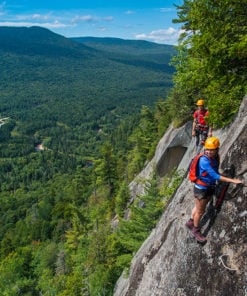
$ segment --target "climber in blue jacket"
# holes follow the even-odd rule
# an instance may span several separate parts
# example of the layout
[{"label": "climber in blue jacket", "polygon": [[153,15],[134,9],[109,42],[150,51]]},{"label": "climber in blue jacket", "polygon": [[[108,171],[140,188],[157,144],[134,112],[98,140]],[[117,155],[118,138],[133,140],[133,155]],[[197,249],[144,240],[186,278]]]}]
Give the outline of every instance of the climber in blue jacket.
[{"label": "climber in blue jacket", "polygon": [[199,162],[199,175],[194,185],[194,189],[195,205],[193,209],[191,214],[191,218],[186,222],[186,226],[192,233],[196,239],[200,242],[205,242],[207,238],[203,236],[200,231],[199,224],[202,217],[205,212],[206,206],[214,194],[216,181],[231,182],[229,183],[240,184],[243,182],[238,179],[234,179],[230,178],[220,175],[218,171],[219,165],[219,157],[218,152],[220,145],[219,139],[215,137],[211,137],[206,139],[204,146],[204,155],[200,157]]}]

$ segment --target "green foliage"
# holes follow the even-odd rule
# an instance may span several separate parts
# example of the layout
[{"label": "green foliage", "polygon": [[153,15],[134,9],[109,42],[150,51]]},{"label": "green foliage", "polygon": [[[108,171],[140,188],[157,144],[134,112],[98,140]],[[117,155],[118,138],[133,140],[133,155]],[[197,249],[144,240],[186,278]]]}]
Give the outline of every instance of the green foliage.
[{"label": "green foliage", "polygon": [[245,65],[247,60],[246,41],[247,27],[245,22],[243,21],[247,12],[246,5],[242,2],[229,0],[209,1],[198,0],[194,1],[184,1],[183,5],[177,7],[179,19],[174,22],[184,23],[182,27],[185,31],[181,36],[181,42],[178,48],[178,56],[172,61],[177,70],[174,80],[173,102],[183,106],[182,110],[173,113],[176,118],[188,118],[189,111],[198,98],[202,97],[206,99],[210,114],[209,123],[216,127],[222,127],[229,123],[238,109],[240,103],[246,92],[246,72]]},{"label": "green foliage", "polygon": [[182,171],[173,171],[171,174],[171,176],[166,176],[162,182],[162,184],[159,189],[160,193],[163,197],[164,206],[166,203],[174,194],[181,183],[183,179],[184,175],[184,172]]},{"label": "green foliage", "polygon": [[96,167],[95,172],[97,177],[96,184],[101,185],[107,185],[109,189],[111,197],[114,192],[115,182],[117,178],[116,171],[116,160],[113,151],[112,145],[108,142],[107,142],[102,146],[101,151],[101,159],[95,162]]},{"label": "green foliage", "polygon": [[1,261],[0,266],[0,283],[1,295],[11,296],[20,295],[39,295],[35,287],[35,278],[32,267],[30,264],[32,257],[32,251],[30,247],[26,247],[24,248],[19,248],[16,252],[12,252]]},{"label": "green foliage", "polygon": [[158,188],[158,180],[154,177],[146,186],[144,195],[139,197],[130,208],[130,212],[131,212],[129,220],[121,220],[117,232],[117,237],[124,250],[125,256],[121,255],[119,259],[118,264],[125,265],[127,268],[131,258],[128,254],[134,254],[139,248],[151,231],[155,226],[163,210],[162,197],[159,193]]},{"label": "green foliage", "polygon": [[127,158],[128,162],[128,177],[130,181],[134,176],[141,170],[144,165],[145,161],[153,156],[154,152],[157,142],[157,133],[158,135],[157,126],[157,122],[155,118],[154,113],[146,106],[142,106],[141,115],[139,123],[129,138],[129,142],[131,143],[132,149],[129,153]]},{"label": "green foliage", "polygon": [[119,217],[123,218],[126,208],[127,202],[129,201],[130,197],[129,188],[127,183],[125,179],[120,186],[120,187],[116,196],[116,200],[115,204],[116,213]]},{"label": "green foliage", "polygon": [[[157,127],[157,134],[156,139],[159,139],[162,137],[166,130],[169,126],[172,120],[171,115],[171,109],[172,107],[170,103],[168,98],[165,100],[158,100],[155,105],[154,116]],[[156,141],[154,140],[156,143],[157,145],[157,140]]]}]

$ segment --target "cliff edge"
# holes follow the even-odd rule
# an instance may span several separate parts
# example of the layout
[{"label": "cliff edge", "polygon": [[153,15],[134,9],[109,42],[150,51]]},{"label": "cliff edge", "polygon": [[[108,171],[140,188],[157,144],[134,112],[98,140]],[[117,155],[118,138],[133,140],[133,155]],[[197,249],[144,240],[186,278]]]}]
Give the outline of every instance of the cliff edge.
[{"label": "cliff edge", "polygon": [[[247,246],[246,242],[247,226],[247,186],[230,184],[220,211],[216,212],[213,208],[208,208],[204,221],[203,229],[207,236],[208,242],[204,245],[199,244],[191,237],[184,225],[190,215],[193,204],[193,186],[187,178],[185,178],[164,211],[160,221],[134,257],[128,275],[122,275],[116,284],[114,296],[201,296],[209,295],[216,296],[247,296],[246,276],[247,272]],[[230,167],[235,170],[235,176],[247,181],[247,95],[243,100],[238,113],[233,123],[227,128],[215,131],[214,135],[220,138],[221,145],[220,149],[221,163],[220,170],[223,171]],[[155,157],[142,173],[140,174],[142,178],[149,176],[155,166],[162,176],[169,165],[170,155],[174,156],[170,148],[175,147],[179,154],[178,158],[172,165],[184,169],[188,167],[192,154],[194,144],[190,137],[190,144],[182,139],[187,127],[179,128],[180,137],[174,130],[168,130],[164,141],[158,145]],[[133,196],[141,192],[140,184],[133,182],[130,187]],[[178,140],[173,140],[175,134]]]}]

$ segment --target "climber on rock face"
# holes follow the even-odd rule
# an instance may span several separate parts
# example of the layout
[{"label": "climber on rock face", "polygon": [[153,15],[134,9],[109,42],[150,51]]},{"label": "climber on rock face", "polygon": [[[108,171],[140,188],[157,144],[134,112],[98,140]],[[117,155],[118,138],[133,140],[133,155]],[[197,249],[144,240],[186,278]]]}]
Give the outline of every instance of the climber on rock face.
[{"label": "climber on rock face", "polygon": [[204,101],[203,99],[199,99],[196,104],[198,108],[194,113],[193,116],[194,119],[192,129],[192,136],[197,138],[196,139],[196,145],[197,153],[199,153],[199,152],[203,146],[208,136],[211,137],[212,135],[212,129],[207,123],[206,119],[209,115],[209,114],[208,110],[204,107]]},{"label": "climber on rock face", "polygon": [[220,144],[219,139],[215,137],[211,137],[206,139],[204,146],[204,155],[201,156],[198,161],[198,175],[196,180],[194,183],[194,189],[195,205],[193,209],[191,214],[191,218],[185,223],[186,227],[190,230],[197,241],[201,242],[205,242],[206,238],[201,234],[199,226],[200,221],[205,211],[207,203],[209,202],[212,197],[214,193],[216,182],[217,180],[236,184],[240,184],[243,182],[239,179],[235,179],[230,178],[220,175],[218,171],[219,165],[219,159],[218,152]]}]

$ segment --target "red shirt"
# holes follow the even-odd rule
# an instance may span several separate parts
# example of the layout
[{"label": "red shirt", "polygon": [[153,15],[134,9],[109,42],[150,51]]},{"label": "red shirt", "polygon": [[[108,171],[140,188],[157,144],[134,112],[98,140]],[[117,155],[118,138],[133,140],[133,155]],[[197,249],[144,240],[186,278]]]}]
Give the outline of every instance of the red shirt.
[{"label": "red shirt", "polygon": [[208,116],[209,114],[209,112],[205,109],[201,109],[203,110],[197,110],[195,111],[193,116],[194,118],[195,120],[196,118],[197,123],[201,125],[207,125],[207,122],[205,120],[205,116]]}]

